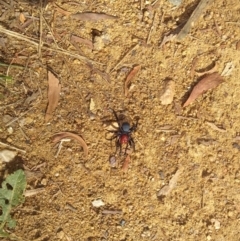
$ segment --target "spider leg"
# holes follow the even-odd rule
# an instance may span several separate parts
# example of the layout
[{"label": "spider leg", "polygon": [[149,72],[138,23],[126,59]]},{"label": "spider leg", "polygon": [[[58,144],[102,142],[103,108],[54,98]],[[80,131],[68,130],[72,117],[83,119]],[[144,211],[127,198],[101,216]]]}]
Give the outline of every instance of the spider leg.
[{"label": "spider leg", "polygon": [[[120,154],[122,150],[122,146],[119,140],[119,138],[117,138],[115,142],[116,150],[116,154],[118,151],[118,149],[120,149],[119,152]],[[117,135],[117,137],[118,137],[118,136]]]},{"label": "spider leg", "polygon": [[[108,140],[112,140],[118,137],[117,133],[112,132],[114,133],[113,136],[112,135],[109,139],[107,136],[107,132],[105,135],[105,139]],[[110,132],[111,132],[111,131],[110,130]]]},{"label": "spider leg", "polygon": [[132,137],[129,137],[129,142],[130,146],[134,149],[132,150],[135,151],[135,143]]},{"label": "spider leg", "polygon": [[139,119],[137,119],[135,124],[133,124],[133,125],[130,129],[130,131],[135,131],[137,128]]},{"label": "spider leg", "polygon": [[120,129],[121,125],[121,124],[118,117],[116,113],[113,109],[111,109],[115,117],[119,127]]}]

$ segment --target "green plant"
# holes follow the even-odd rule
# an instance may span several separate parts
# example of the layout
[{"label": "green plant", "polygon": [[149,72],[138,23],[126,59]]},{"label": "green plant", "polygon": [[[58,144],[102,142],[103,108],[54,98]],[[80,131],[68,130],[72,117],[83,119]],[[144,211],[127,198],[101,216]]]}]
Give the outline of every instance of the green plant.
[{"label": "green plant", "polygon": [[9,235],[4,229],[5,226],[9,228],[14,228],[16,225],[16,221],[12,218],[10,214],[12,209],[13,208],[20,204],[24,202],[24,194],[23,196],[26,186],[26,178],[25,174],[23,170],[18,170],[13,173],[13,174],[9,175],[6,179],[2,184],[2,188],[0,188],[0,205],[2,214],[0,216],[0,237],[9,237]]}]

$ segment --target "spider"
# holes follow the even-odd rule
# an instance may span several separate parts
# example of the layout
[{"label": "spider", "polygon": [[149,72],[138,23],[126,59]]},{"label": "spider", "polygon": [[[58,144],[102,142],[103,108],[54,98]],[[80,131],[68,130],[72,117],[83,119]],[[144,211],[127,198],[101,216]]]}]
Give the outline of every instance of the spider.
[{"label": "spider", "polygon": [[120,151],[119,152],[121,155],[122,151],[122,146],[125,145],[126,145],[125,149],[124,154],[125,155],[129,145],[131,147],[133,148],[133,151],[135,151],[135,143],[131,135],[133,131],[135,131],[137,127],[138,123],[138,119],[135,124],[134,122],[132,128],[128,122],[125,122],[121,123],[115,111],[113,110],[112,110],[118,124],[118,129],[114,131],[108,131],[113,132],[113,136],[110,138],[106,138],[109,140],[111,140],[116,139],[115,144],[116,142],[116,153],[119,147]]}]

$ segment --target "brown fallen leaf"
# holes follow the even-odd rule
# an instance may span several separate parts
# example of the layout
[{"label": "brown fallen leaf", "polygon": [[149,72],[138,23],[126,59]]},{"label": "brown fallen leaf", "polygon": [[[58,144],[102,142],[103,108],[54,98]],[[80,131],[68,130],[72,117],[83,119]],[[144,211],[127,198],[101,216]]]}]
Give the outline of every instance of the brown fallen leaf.
[{"label": "brown fallen leaf", "polygon": [[54,111],[58,104],[60,93],[61,87],[61,83],[60,85],[59,81],[55,75],[50,71],[48,71],[48,82],[49,86],[48,91],[48,105],[47,110],[45,116],[45,122],[47,122],[52,118],[53,114]]},{"label": "brown fallen leaf", "polygon": [[85,142],[81,136],[80,138],[80,136],[70,132],[59,132],[61,133],[56,133],[53,137],[52,143],[53,141],[53,143],[57,143],[59,142],[63,139],[69,138],[70,139],[74,139],[78,141],[78,142],[82,147],[83,148],[85,157],[89,156],[88,155],[88,148]]},{"label": "brown fallen leaf", "polygon": [[159,197],[168,195],[176,186],[177,184],[177,182],[180,176],[183,171],[183,167],[180,167],[173,176],[169,182],[170,183],[162,188],[161,189],[158,193],[157,196]]},{"label": "brown fallen leaf", "polygon": [[95,21],[111,19],[117,19],[118,17],[102,13],[98,13],[84,12],[85,13],[80,13],[72,14],[71,16],[73,19],[85,21]]},{"label": "brown fallen leaf", "polygon": [[71,12],[69,12],[61,8],[55,3],[53,4],[56,9],[57,9],[57,11],[66,16],[72,15],[71,14]]},{"label": "brown fallen leaf", "polygon": [[129,88],[132,80],[136,75],[141,68],[141,65],[138,65],[134,67],[128,75],[125,82],[124,88],[125,96],[127,96],[129,92]]},{"label": "brown fallen leaf", "polygon": [[127,155],[124,161],[122,166],[122,170],[123,172],[127,172],[130,161],[130,155]]},{"label": "brown fallen leaf", "polygon": [[223,79],[219,73],[216,72],[208,75],[207,75],[196,84],[191,93],[189,97],[185,103],[184,103],[183,107],[185,107],[191,103],[197,98],[201,95],[208,90],[215,88],[221,83],[223,82]]},{"label": "brown fallen leaf", "polygon": [[240,50],[240,42],[239,40],[236,44],[236,50]]},{"label": "brown fallen leaf", "polygon": [[228,131],[222,128],[220,128],[213,123],[211,122],[206,121],[205,123],[209,126],[214,130],[221,132],[225,132]]},{"label": "brown fallen leaf", "polygon": [[91,41],[87,39],[82,38],[75,35],[72,35],[70,41],[72,42],[73,41],[79,43],[85,44],[87,46],[91,49],[93,49],[93,45],[92,41]]}]

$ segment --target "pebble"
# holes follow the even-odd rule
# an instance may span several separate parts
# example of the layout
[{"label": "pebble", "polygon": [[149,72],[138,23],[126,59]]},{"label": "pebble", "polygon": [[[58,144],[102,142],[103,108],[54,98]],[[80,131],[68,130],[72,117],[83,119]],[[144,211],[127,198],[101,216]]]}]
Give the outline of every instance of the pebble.
[{"label": "pebble", "polygon": [[13,128],[12,127],[8,127],[7,130],[9,134],[12,134],[13,132]]},{"label": "pebble", "polygon": [[13,140],[9,137],[6,139],[8,143],[11,143]]},{"label": "pebble", "polygon": [[123,226],[121,227],[125,226],[126,222],[123,218],[121,221],[120,219],[120,226]]},{"label": "pebble", "polygon": [[111,156],[109,159],[109,163],[112,168],[116,167],[117,163],[117,161],[115,156]]},{"label": "pebble", "polygon": [[180,5],[182,1],[180,0],[169,0],[170,3],[176,6],[179,6]]},{"label": "pebble", "polygon": [[92,201],[92,205],[95,207],[100,207],[105,205],[105,203],[100,199]]},{"label": "pebble", "polygon": [[16,151],[12,151],[5,149],[6,150],[1,150],[0,153],[0,161],[3,162],[7,162],[7,163],[13,160],[17,154],[17,153]]},{"label": "pebble", "polygon": [[47,185],[47,179],[45,178],[41,180],[41,184],[45,186]]},{"label": "pebble", "polygon": [[63,231],[62,230],[58,232],[57,235],[58,239],[60,239],[60,240],[64,238],[65,235]]}]

